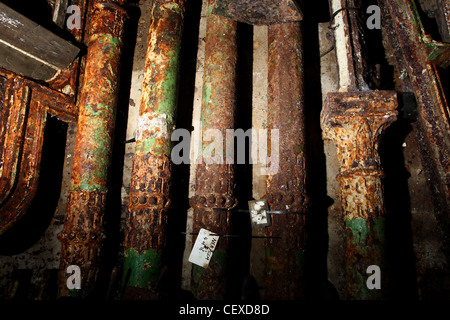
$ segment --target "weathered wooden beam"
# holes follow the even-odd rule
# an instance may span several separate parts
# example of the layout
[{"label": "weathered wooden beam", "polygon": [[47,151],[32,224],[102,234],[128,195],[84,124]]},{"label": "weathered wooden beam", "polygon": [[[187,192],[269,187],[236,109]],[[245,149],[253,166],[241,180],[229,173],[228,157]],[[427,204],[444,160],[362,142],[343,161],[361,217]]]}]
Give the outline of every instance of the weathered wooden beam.
[{"label": "weathered wooden beam", "polygon": [[0,2],[0,66],[6,69],[30,78],[47,81],[53,78],[59,71],[68,67],[79,53],[79,48],[49,31],[41,26],[3,4]]}]

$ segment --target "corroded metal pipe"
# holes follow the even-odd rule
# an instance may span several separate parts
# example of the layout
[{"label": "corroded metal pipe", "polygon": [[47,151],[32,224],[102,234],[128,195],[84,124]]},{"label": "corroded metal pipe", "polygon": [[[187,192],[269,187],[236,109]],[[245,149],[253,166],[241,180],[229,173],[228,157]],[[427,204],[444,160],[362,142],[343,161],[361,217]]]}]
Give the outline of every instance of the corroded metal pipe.
[{"label": "corroded metal pipe", "polygon": [[[215,4],[215,0],[207,0],[207,27],[205,55],[205,68],[203,82],[203,92],[201,112],[201,120],[203,133],[210,129],[219,130],[222,137],[226,137],[226,129],[233,129],[235,125],[236,99],[237,47],[237,23],[229,19],[212,14]],[[198,233],[201,227],[220,235],[230,234],[230,222],[228,210],[232,209],[238,204],[234,194],[234,165],[229,163],[224,155],[215,155],[217,160],[209,164],[205,163],[197,164],[196,169],[195,196],[190,199],[190,203],[194,210],[193,221],[193,232]],[[208,267],[203,268],[193,264],[191,283],[191,290],[198,299],[223,299],[227,292],[226,283],[228,254],[227,253],[228,243],[227,238],[220,238]],[[203,143],[202,150],[204,151],[208,143]],[[219,158],[222,164],[218,163]]]},{"label": "corroded metal pipe", "polygon": [[131,296],[133,292],[148,290],[153,297],[157,297],[157,288],[161,275],[166,237],[167,211],[170,204],[171,164],[171,135],[175,127],[175,119],[178,96],[178,74],[180,59],[180,47],[182,35],[185,7],[185,0],[168,1],[164,0],[158,0],[153,2],[152,15],[152,22],[149,33],[144,75],[136,138],[136,148],[131,179],[130,191],[127,204],[128,211],[125,230],[123,284],[127,287],[124,298]]},{"label": "corroded metal pipe", "polygon": [[[95,3],[91,17],[90,34],[83,86],[79,103],[79,117],[72,171],[71,186],[69,192],[64,227],[63,231],[58,235],[62,245],[59,281],[59,296],[87,296],[94,287],[98,271],[98,258],[102,243],[103,221],[108,188],[107,183],[108,179],[116,108],[119,84],[119,78],[124,24],[127,17],[126,11],[120,6],[124,1],[116,3]],[[76,265],[81,268],[82,290],[69,290],[66,286],[66,268],[71,265]]]},{"label": "corroded metal pipe", "polygon": [[[322,114],[321,122],[324,139],[331,139],[336,145],[340,168],[337,178],[341,192],[341,205],[346,231],[346,272],[348,299],[355,299],[362,300],[383,298],[386,283],[384,274],[385,258],[385,214],[382,179],[383,175],[377,150],[380,137],[383,132],[396,118],[397,97],[395,91],[362,91],[343,93],[329,93]],[[372,265],[377,265],[381,271],[381,290],[368,288],[366,281],[368,277],[367,268]]]},{"label": "corroded metal pipe", "polygon": [[279,148],[279,167],[278,172],[268,176],[266,195],[270,210],[285,212],[281,214],[272,214],[272,225],[266,228],[266,237],[281,237],[281,239],[269,238],[265,240],[266,252],[266,264],[265,295],[266,299],[300,299],[304,297],[304,285],[303,281],[305,238],[305,217],[308,200],[306,193],[305,184],[306,174],[305,145],[304,91],[303,66],[302,27],[302,22],[291,22],[279,24],[268,25],[268,43],[269,47],[268,56],[268,124],[269,130],[279,129],[280,145],[271,147]]}]

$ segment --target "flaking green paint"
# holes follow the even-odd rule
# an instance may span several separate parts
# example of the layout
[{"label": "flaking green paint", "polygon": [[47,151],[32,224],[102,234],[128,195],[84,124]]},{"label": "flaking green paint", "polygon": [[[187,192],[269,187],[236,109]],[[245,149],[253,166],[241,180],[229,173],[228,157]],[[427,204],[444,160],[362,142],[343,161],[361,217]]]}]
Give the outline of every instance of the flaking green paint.
[{"label": "flaking green paint", "polygon": [[[220,281],[226,282],[226,271],[228,256],[227,251],[222,249],[216,249],[213,253],[211,259],[207,268],[210,268],[214,270],[214,274],[223,278]],[[192,288],[192,293],[197,297],[197,291],[205,291],[202,289],[203,283],[204,275],[206,268],[201,267],[197,265],[193,264],[192,267],[192,279],[193,283]],[[225,298],[218,293],[216,299],[222,299]],[[206,282],[209,283],[209,281]]]},{"label": "flaking green paint", "polygon": [[211,15],[213,11],[214,7],[214,5],[209,5],[211,6],[208,6],[206,14],[207,17]]},{"label": "flaking green paint", "polygon": [[[174,31],[170,30],[166,31],[162,31],[161,37],[167,38],[166,44],[171,48],[163,59],[167,61],[164,65],[159,65],[154,62],[150,64],[150,69],[153,73],[147,84],[147,93],[148,101],[143,102],[143,106],[146,111],[141,113],[152,111],[157,114],[166,116],[167,127],[169,136],[171,135],[171,131],[174,126],[178,99],[178,87],[181,38],[182,31],[181,28],[175,33],[179,36],[173,37]],[[145,154],[150,153],[161,156],[161,155],[170,156],[172,147],[171,141],[164,139],[156,139],[148,137],[143,139],[136,144],[136,152],[140,154]],[[176,10],[172,14],[176,16],[167,19],[182,19],[183,14]],[[162,81],[155,81],[158,71],[163,73]]]},{"label": "flaking green paint", "polygon": [[[162,265],[162,260],[163,250],[157,251],[153,249],[148,249],[139,253],[136,249],[129,249],[125,252],[124,261],[123,283],[127,286],[136,287],[147,289],[156,289],[160,276]],[[125,283],[129,270],[131,270],[127,283]]]},{"label": "flaking green paint", "polygon": [[374,218],[370,226],[367,220],[360,218],[345,221],[346,227],[351,230],[352,237],[350,240],[356,247],[357,252],[353,252],[354,257],[346,257],[358,260],[351,262],[359,265],[348,264],[347,268],[347,274],[350,278],[348,280],[350,298],[359,300],[376,299],[379,294],[378,290],[368,290],[366,283],[367,276],[366,272],[366,268],[372,264],[380,266],[383,262],[383,246],[385,234],[385,219],[381,217]]},{"label": "flaking green paint", "polygon": [[102,44],[111,45],[109,56],[111,60],[117,52],[117,48],[120,48],[122,45],[122,43],[120,39],[112,36],[113,35],[107,34],[103,34],[99,36],[100,41]]},{"label": "flaking green paint", "polygon": [[353,237],[352,240],[358,247],[358,249],[364,251],[368,249],[360,245],[366,243],[369,236],[373,238],[380,240],[378,241],[383,241],[384,237],[385,219],[380,217],[373,219],[373,225],[370,229],[366,220],[361,218],[354,219],[345,221],[346,227],[350,229]]},{"label": "flaking green paint", "polygon": [[95,105],[86,105],[84,111],[84,116],[86,120],[86,126],[89,133],[84,135],[86,139],[92,139],[96,144],[88,144],[91,148],[83,151],[84,162],[91,163],[89,169],[79,173],[80,176],[77,185],[72,186],[71,191],[81,190],[86,191],[94,191],[107,192],[106,182],[108,174],[110,159],[111,135],[110,130],[107,126],[107,122],[114,119],[114,109],[112,105],[99,103]]}]

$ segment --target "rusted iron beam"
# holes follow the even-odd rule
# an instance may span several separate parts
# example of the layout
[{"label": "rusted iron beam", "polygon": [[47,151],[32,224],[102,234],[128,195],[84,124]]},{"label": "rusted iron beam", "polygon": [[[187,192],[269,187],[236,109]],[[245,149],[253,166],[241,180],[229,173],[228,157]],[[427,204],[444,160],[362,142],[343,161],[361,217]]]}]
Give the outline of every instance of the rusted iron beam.
[{"label": "rusted iron beam", "polygon": [[[231,20],[212,13],[216,0],[208,0],[206,29],[205,66],[203,81],[203,93],[201,111],[201,117],[202,131],[205,132],[210,129],[218,130],[222,136],[226,138],[226,129],[233,129],[235,125],[236,102],[237,56],[237,23]],[[226,162],[227,155],[215,154],[216,160],[209,164],[205,162],[195,166],[195,195],[190,199],[190,203],[193,208],[193,231],[195,235],[202,227],[219,235],[230,234],[230,215],[228,211],[232,209],[238,204],[234,194],[234,165]],[[193,264],[191,283],[191,290],[197,299],[205,300],[210,299],[224,299],[227,293],[228,238],[220,238],[207,269]],[[204,142],[202,146],[202,153],[206,148],[208,143]]]},{"label": "rusted iron beam", "polygon": [[0,205],[9,196],[10,192],[13,187],[15,182],[14,178],[17,174],[20,157],[26,125],[26,115],[28,110],[29,94],[29,89],[24,83],[23,78],[13,78],[7,82],[5,94],[4,104],[0,110],[0,132],[1,160],[0,174],[1,178],[0,183]]},{"label": "rusted iron beam", "polygon": [[[79,105],[80,110],[72,171],[71,186],[69,192],[64,227],[63,231],[58,235],[62,245],[59,279],[59,296],[88,296],[94,287],[98,271],[98,256],[102,245],[103,231],[103,222],[108,186],[108,174],[110,163],[116,106],[117,102],[124,24],[127,17],[126,11],[116,3],[95,3],[91,19],[89,40],[84,79]],[[75,289],[69,290],[66,285],[66,268],[71,265],[77,265],[81,269],[82,285],[80,290]]]},{"label": "rusted iron beam", "polygon": [[[321,124],[323,132],[323,138],[331,140],[336,144],[340,169],[337,179],[340,185],[341,197],[341,205],[346,231],[346,259],[347,299],[365,300],[370,299],[381,299],[386,288],[385,273],[385,214],[382,179],[383,175],[377,150],[380,137],[383,132],[396,118],[397,97],[395,91],[362,91],[360,92],[334,93],[328,94],[321,116]],[[371,290],[365,285],[368,277],[367,268],[372,265],[380,266],[382,279],[381,290],[375,289]]]},{"label": "rusted iron beam", "polygon": [[279,149],[279,171],[267,177],[267,184],[266,195],[270,210],[275,211],[281,211],[286,213],[272,215],[272,225],[266,228],[266,236],[275,238],[265,239],[266,255],[265,299],[304,299],[304,256],[306,235],[305,230],[305,217],[308,200],[305,187],[306,171],[305,151],[304,84],[303,72],[304,66],[302,35],[302,22],[290,22],[268,26],[268,130],[279,130],[279,146],[271,146]]},{"label": "rusted iron beam", "polygon": [[69,97],[4,70],[0,70],[0,75],[4,76],[7,80],[3,106],[0,110],[0,152],[1,156],[0,177],[0,234],[6,231],[22,218],[31,203],[37,188],[44,131],[48,113],[54,115],[63,121],[70,122],[76,121],[75,107]]},{"label": "rusted iron beam", "polygon": [[302,20],[303,16],[297,3],[292,0],[218,0],[214,9],[213,13],[237,21],[250,24],[259,25],[265,25],[298,21]]},{"label": "rusted iron beam", "polygon": [[163,257],[166,239],[167,211],[171,202],[170,195],[171,173],[171,152],[172,148],[171,135],[175,127],[175,119],[178,96],[178,74],[180,59],[180,51],[184,20],[185,0],[168,1],[164,0],[158,0],[153,2],[152,15],[152,22],[149,32],[144,77],[142,84],[141,102],[137,128],[136,146],[131,177],[130,191],[127,201],[128,210],[125,230],[124,253],[123,283],[126,288],[124,294],[124,300],[129,296],[137,296],[137,292],[147,292],[141,296],[151,298],[158,298],[158,286],[164,264]]},{"label": "rusted iron beam", "polygon": [[[0,209],[0,235],[14,225],[24,214],[31,203],[37,189],[41,156],[45,125],[47,116],[46,108],[34,98],[30,103],[26,120],[26,127],[21,138],[18,137],[23,144],[19,153],[12,154],[4,154],[2,160],[5,164],[11,161],[17,165],[13,168],[13,176],[9,177],[12,185],[8,183],[6,193],[7,197],[3,198]],[[8,146],[4,145],[4,150],[8,153],[13,145]],[[26,95],[19,98],[27,99]],[[23,93],[23,90],[18,91]]]},{"label": "rusted iron beam", "polygon": [[438,70],[429,58],[430,52],[438,44],[427,36],[420,20],[419,12],[413,1],[397,0],[393,1],[378,1],[382,11],[383,19],[388,22],[385,27],[388,33],[388,39],[394,50],[395,61],[397,66],[405,65],[408,78],[404,80],[409,82],[413,90],[418,106],[418,119],[413,125],[414,130],[421,153],[423,167],[429,183],[436,215],[442,226],[448,226],[448,214],[450,207],[450,112]]}]

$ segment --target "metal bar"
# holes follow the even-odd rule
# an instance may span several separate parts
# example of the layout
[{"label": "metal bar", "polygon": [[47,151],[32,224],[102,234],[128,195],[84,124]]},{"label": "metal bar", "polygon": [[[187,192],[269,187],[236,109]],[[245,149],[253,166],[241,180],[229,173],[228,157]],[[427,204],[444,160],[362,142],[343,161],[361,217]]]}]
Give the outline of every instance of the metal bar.
[{"label": "metal bar", "polygon": [[386,26],[389,33],[389,39],[391,46],[398,49],[395,55],[397,65],[405,64],[408,77],[418,104],[418,119],[413,125],[421,153],[423,167],[430,185],[436,214],[443,225],[448,225],[446,214],[450,211],[450,112],[439,75],[436,67],[426,59],[429,53],[429,47],[434,44],[423,42],[423,30],[416,7],[408,1],[397,0],[393,1],[380,1],[380,6],[384,19],[392,22]]},{"label": "metal bar", "polygon": [[0,69],[0,74],[6,81],[3,105],[0,111],[1,118],[0,131],[0,151],[1,157],[0,178],[0,233],[4,232],[20,220],[30,205],[36,191],[38,182],[43,137],[47,114],[51,114],[66,122],[75,122],[77,118],[76,108],[70,97],[19,76],[6,70]]},{"label": "metal bar", "polygon": [[[13,188],[9,190],[8,197],[4,198],[0,208],[0,235],[14,225],[18,220],[22,218],[32,201],[37,189],[41,156],[45,126],[47,115],[47,109],[38,100],[33,98],[30,102],[22,144],[22,149],[19,154],[8,155],[14,157],[18,157],[20,162],[18,163],[13,176]],[[4,157],[3,161],[8,161],[15,158]]]},{"label": "metal bar", "polygon": [[158,297],[158,285],[164,264],[163,257],[166,239],[167,211],[171,202],[170,195],[171,173],[171,152],[172,148],[171,135],[175,127],[175,119],[178,96],[178,73],[180,61],[180,49],[184,22],[185,0],[168,1],[164,0],[158,0],[153,2],[152,15],[152,22],[149,33],[141,100],[137,129],[136,146],[129,195],[127,202],[128,211],[125,229],[123,283],[125,287],[124,298],[137,292],[147,291],[146,297]]},{"label": "metal bar", "polygon": [[0,183],[0,204],[2,204],[8,197],[16,181],[17,172],[23,147],[24,134],[26,126],[26,117],[28,109],[29,95],[29,88],[24,84],[24,80],[19,77],[15,79],[13,78],[8,81],[6,86],[4,104],[0,112],[0,129],[1,163],[0,174],[1,178]]},{"label": "metal bar", "polygon": [[[203,133],[210,129],[219,131],[222,137],[226,137],[226,129],[233,129],[235,124],[236,100],[237,46],[237,23],[229,19],[218,16],[212,13],[216,0],[207,0],[207,27],[205,55],[205,67],[203,81],[203,92],[201,112],[201,121]],[[221,208],[232,209],[238,204],[234,194],[234,164],[227,163],[226,156],[215,154],[217,160],[210,164],[204,163],[196,164],[195,173],[195,195],[190,199],[190,203],[194,210],[193,219],[193,233],[198,233],[201,227],[218,234],[230,234],[230,216],[225,212],[214,211],[213,208]],[[223,299],[227,293],[227,281],[226,277],[228,257],[227,251],[228,245],[228,239],[224,238],[219,240],[209,265],[206,269],[193,264],[191,283],[191,290],[198,299]],[[207,145],[204,140],[202,151],[206,149]]]},{"label": "metal bar", "polygon": [[304,97],[302,26],[301,22],[290,22],[288,23],[269,25],[268,30],[268,130],[279,130],[280,141],[279,146],[271,146],[279,149],[279,167],[278,172],[268,176],[267,181],[266,197],[271,211],[280,211],[299,212],[303,214],[272,216],[272,225],[266,228],[265,236],[270,237],[280,236],[281,240],[265,240],[266,256],[265,299],[299,299],[304,297],[303,277],[305,241],[305,213],[308,201],[305,186],[306,171],[305,150],[305,140]]},{"label": "metal bar", "polygon": [[[450,256],[450,243],[448,235],[450,223],[448,214],[450,210],[450,112],[446,95],[440,79],[439,71],[434,62],[430,58],[430,54],[442,45],[426,35],[420,19],[419,11],[414,1],[393,0],[395,1],[379,1],[382,17],[385,22],[386,38],[393,49],[393,61],[396,68],[407,75],[402,81],[414,94],[417,102],[417,120],[412,124],[413,130],[419,149],[424,173],[430,190],[434,216],[437,222],[437,227],[433,231],[436,237],[442,240],[441,246],[437,250],[441,251],[448,261]],[[431,273],[436,271],[435,282],[443,281],[439,274],[441,270],[448,269],[448,262],[437,267],[417,268],[417,276],[419,288],[423,287],[423,276],[425,271]],[[422,290],[419,289],[419,294],[423,296]],[[420,259],[420,253],[416,253]],[[450,62],[447,57],[446,62]]]},{"label": "metal bar", "polygon": [[[83,86],[79,104],[80,110],[72,171],[71,186],[69,192],[64,227],[63,231],[58,235],[62,245],[59,279],[59,296],[87,296],[94,287],[98,269],[98,257],[102,244],[102,225],[108,188],[107,184],[114,128],[115,112],[118,94],[120,66],[124,24],[127,16],[126,12],[122,7],[108,3],[95,3],[90,28],[90,34]],[[80,266],[82,279],[82,288],[69,290],[66,285],[66,268],[71,265]]]},{"label": "metal bar", "polygon": [[346,257],[347,299],[365,300],[370,299],[379,299],[383,297],[386,282],[384,280],[380,290],[370,290],[366,285],[367,274],[366,270],[371,265],[378,265],[384,276],[385,226],[385,213],[382,180],[383,175],[377,150],[379,140],[382,133],[396,118],[397,97],[395,91],[360,91],[362,92],[329,93],[321,117],[321,124],[323,132],[323,138],[332,140],[337,145],[337,154],[340,165],[340,171],[337,177],[340,187],[342,213],[346,229]]}]

